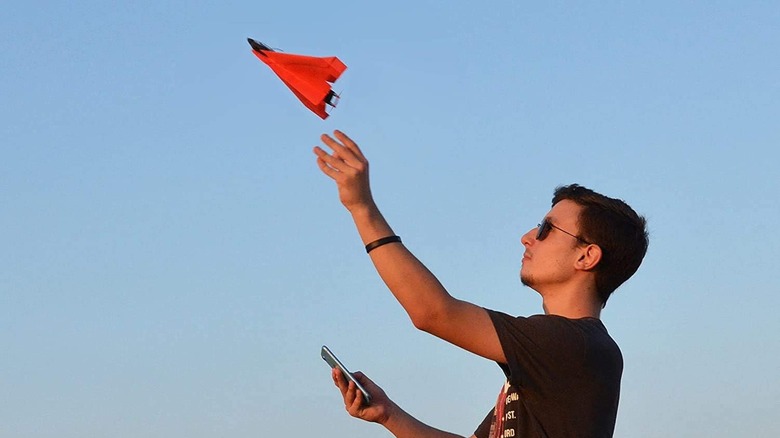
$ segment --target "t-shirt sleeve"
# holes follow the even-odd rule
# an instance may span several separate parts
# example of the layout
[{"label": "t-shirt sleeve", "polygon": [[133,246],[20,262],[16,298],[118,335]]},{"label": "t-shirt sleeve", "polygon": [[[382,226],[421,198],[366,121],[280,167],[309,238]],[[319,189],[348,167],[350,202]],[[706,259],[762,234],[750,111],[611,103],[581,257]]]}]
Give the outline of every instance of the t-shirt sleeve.
[{"label": "t-shirt sleeve", "polygon": [[583,351],[581,342],[577,342],[577,337],[572,337],[571,327],[567,326],[565,319],[541,315],[526,317],[514,317],[501,312],[487,310],[493,322],[508,363],[502,366],[511,384],[530,391],[540,393],[556,387],[557,377],[564,376],[569,372],[576,373],[576,366],[581,363]]}]

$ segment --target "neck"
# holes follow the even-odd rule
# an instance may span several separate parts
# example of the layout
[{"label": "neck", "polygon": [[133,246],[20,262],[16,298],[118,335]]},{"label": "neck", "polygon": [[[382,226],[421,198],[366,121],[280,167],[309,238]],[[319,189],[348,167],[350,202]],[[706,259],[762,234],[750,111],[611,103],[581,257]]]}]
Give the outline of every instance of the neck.
[{"label": "neck", "polygon": [[561,316],[572,319],[576,319],[589,317],[600,319],[600,315],[602,307],[601,302],[596,298],[597,294],[588,288],[578,288],[577,290],[571,291],[546,292],[544,293],[540,292],[543,298],[543,307],[545,314]]}]

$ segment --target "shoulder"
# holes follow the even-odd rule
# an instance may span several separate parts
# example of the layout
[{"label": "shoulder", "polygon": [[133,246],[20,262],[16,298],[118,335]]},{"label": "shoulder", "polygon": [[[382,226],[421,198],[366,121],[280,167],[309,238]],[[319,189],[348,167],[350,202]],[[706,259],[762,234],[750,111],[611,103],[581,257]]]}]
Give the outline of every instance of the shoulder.
[{"label": "shoulder", "polygon": [[512,316],[502,312],[487,309],[491,319],[497,327],[499,325],[517,328],[554,330],[573,331],[580,331],[584,330],[606,333],[606,329],[600,320],[594,318],[576,319],[571,319],[555,315],[538,314],[529,316]]},{"label": "shoulder", "polygon": [[619,349],[602,322],[596,318],[571,319],[560,316],[542,314],[527,316],[512,316],[502,312],[487,310],[503,343],[530,343],[540,347],[555,345],[557,351],[563,347],[569,349],[574,348],[578,351],[593,349],[604,351],[613,350],[619,353]]}]

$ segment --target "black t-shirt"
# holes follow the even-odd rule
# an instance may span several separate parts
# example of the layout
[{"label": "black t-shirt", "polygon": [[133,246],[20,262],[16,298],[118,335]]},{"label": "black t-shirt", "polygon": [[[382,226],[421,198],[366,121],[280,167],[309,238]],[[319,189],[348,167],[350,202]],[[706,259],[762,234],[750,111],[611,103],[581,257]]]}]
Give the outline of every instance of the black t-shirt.
[{"label": "black t-shirt", "polygon": [[[500,438],[546,437],[612,437],[616,419],[623,362],[619,348],[598,318],[571,319],[552,315],[537,315],[529,317],[515,317],[488,309],[508,363],[499,365],[508,378],[495,409],[491,411],[475,432],[477,438],[492,438],[491,428],[501,427]],[[496,411],[500,418],[496,421]]]}]

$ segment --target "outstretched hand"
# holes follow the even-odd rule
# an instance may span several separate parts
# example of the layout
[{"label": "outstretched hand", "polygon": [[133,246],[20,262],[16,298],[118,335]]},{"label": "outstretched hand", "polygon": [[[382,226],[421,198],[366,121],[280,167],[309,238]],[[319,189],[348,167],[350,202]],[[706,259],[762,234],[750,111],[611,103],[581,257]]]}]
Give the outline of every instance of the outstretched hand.
[{"label": "outstretched hand", "polygon": [[337,184],[340,200],[345,207],[351,211],[362,206],[369,206],[373,204],[369,181],[369,168],[368,161],[356,143],[339,130],[333,132],[336,139],[326,134],[321,135],[321,141],[331,149],[332,153],[327,152],[318,146],[314,147],[313,151],[317,156],[317,163],[322,172],[334,180]]}]

